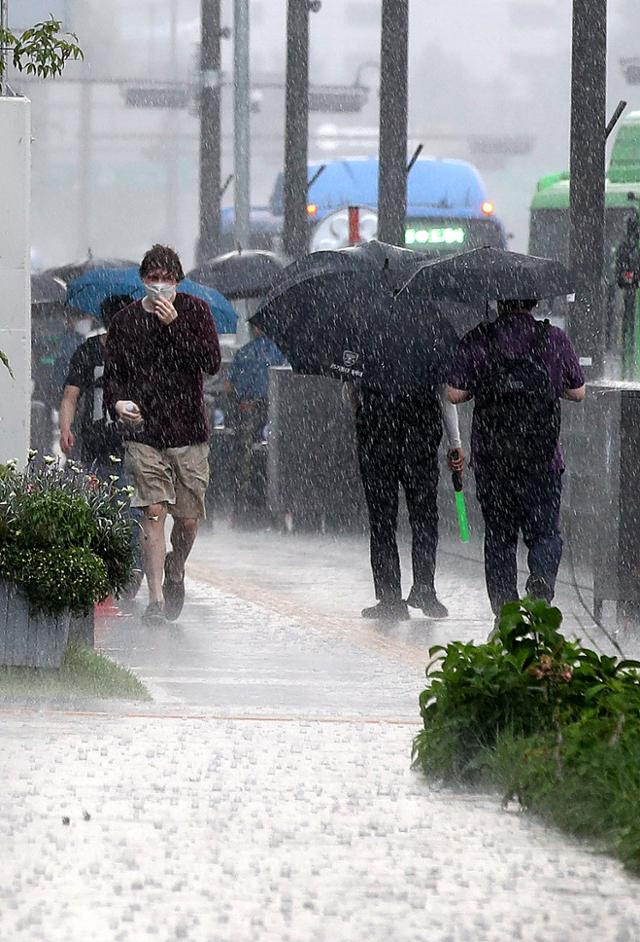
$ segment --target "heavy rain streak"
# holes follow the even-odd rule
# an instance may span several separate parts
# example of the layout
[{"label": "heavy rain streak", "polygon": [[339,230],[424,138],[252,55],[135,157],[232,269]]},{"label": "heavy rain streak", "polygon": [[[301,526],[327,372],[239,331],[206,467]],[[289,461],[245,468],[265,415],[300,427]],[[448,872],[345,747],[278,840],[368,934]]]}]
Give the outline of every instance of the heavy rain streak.
[{"label": "heavy rain streak", "polygon": [[0,847],[0,942],[361,942],[636,942],[640,937],[640,6],[636,0],[464,0],[437,4],[413,0],[0,0]]}]

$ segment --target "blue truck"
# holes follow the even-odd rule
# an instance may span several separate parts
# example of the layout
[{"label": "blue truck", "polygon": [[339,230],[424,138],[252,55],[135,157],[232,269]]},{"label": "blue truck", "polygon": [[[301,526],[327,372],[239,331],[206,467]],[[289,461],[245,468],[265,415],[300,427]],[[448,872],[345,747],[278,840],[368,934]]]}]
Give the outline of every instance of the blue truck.
[{"label": "blue truck", "polygon": [[[504,226],[496,215],[485,185],[477,169],[470,163],[460,160],[425,157],[417,160],[408,174],[405,243],[407,247],[432,254],[444,251],[460,251],[486,245],[506,247],[507,239]],[[369,157],[339,159],[327,162],[320,174],[321,163],[309,163],[308,178],[312,182],[308,189],[307,207],[310,229],[330,213],[349,205],[365,206],[375,211],[378,201],[378,159]],[[252,247],[280,249],[284,210],[284,176],[281,172],[276,179],[273,193],[268,207],[254,208],[251,215]],[[225,209],[222,214],[222,235],[229,248],[233,248],[234,209]]]}]

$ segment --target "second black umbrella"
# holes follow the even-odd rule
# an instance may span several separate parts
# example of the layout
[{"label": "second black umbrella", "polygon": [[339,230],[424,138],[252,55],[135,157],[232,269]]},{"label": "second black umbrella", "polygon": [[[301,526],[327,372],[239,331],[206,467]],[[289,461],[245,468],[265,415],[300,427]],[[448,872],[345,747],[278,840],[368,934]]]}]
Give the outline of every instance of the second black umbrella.
[{"label": "second black umbrella", "polygon": [[445,382],[449,362],[457,342],[457,334],[446,316],[434,305],[427,304],[413,292],[406,292],[403,298],[395,298],[396,280],[389,271],[337,272],[332,270],[317,270],[313,275],[270,295],[250,321],[275,341],[296,371],[359,381],[369,387],[391,392],[404,391]]},{"label": "second black umbrella", "polygon": [[493,247],[484,247],[425,264],[408,279],[406,286],[433,299],[446,299],[468,304],[477,304],[494,300],[549,298],[572,293],[575,289],[575,276],[561,263],[550,259],[511,252]]}]

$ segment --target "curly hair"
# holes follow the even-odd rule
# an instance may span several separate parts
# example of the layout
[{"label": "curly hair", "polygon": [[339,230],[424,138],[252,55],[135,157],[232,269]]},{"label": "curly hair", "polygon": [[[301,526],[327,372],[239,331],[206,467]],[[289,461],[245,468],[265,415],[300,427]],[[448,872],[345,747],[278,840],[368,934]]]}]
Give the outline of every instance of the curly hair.
[{"label": "curly hair", "polygon": [[179,281],[183,280],[185,276],[180,259],[176,251],[171,247],[160,244],[154,244],[150,250],[145,254],[140,265],[139,273],[142,279],[155,272],[162,271]]}]

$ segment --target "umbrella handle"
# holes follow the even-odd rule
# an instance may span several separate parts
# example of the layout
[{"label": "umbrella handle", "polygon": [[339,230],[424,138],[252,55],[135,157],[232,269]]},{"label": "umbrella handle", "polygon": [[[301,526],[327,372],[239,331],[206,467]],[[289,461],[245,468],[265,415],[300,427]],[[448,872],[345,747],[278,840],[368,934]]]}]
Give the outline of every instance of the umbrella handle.
[{"label": "umbrella handle", "polygon": [[456,509],[458,521],[460,540],[465,543],[469,541],[469,527],[464,492],[461,490],[455,492]]},{"label": "umbrella handle", "polygon": [[[458,471],[452,471],[452,481],[455,492],[459,492],[463,490],[463,479],[462,472]],[[458,449],[452,449],[450,453],[451,457],[455,460],[459,459],[459,453]]]},{"label": "umbrella handle", "polygon": [[461,542],[469,542],[469,527],[464,493],[463,488],[463,478],[462,473],[455,470],[452,474],[452,482],[455,494],[456,511],[458,520],[459,532]]}]

